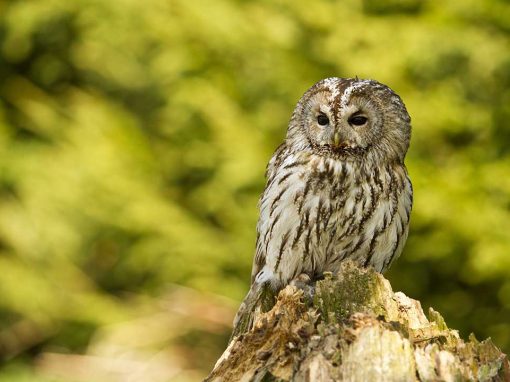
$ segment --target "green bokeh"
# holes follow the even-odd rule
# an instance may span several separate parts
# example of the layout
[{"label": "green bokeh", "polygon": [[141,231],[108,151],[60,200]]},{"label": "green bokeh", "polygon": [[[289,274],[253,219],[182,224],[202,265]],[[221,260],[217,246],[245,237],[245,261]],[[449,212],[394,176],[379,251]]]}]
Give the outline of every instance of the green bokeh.
[{"label": "green bokeh", "polygon": [[[87,344],[106,326],[136,318],[140,314],[132,296],[146,296],[154,301],[173,283],[240,301],[248,286],[255,236],[258,197],[263,188],[265,165],[284,135],[287,123],[299,95],[319,79],[330,76],[373,78],[389,85],[403,97],[413,120],[413,135],[407,163],[416,194],[408,245],[388,275],[394,287],[440,311],[448,323],[466,336],[473,331],[480,339],[489,336],[508,353],[510,349],[510,11],[508,0],[423,1],[419,0],[276,1],[176,0],[117,1],[47,0],[42,1],[0,1],[0,353],[7,365],[0,380],[49,380],[30,372],[32,363],[47,350],[81,354],[87,351]],[[199,344],[209,354],[201,364],[195,360],[190,365],[204,374],[226,338],[205,330],[179,339]],[[41,339],[11,352],[6,337],[20,322],[36,328]]]}]

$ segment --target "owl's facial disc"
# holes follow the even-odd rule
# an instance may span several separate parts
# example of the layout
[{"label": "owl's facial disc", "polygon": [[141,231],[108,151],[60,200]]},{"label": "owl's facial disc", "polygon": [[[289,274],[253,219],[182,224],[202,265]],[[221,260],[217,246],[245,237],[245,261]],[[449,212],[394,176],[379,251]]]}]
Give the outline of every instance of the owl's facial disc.
[{"label": "owl's facial disc", "polygon": [[337,149],[365,149],[367,145],[363,140],[363,130],[368,128],[370,123],[369,118],[363,111],[359,110],[347,116],[340,115],[340,118],[338,118],[332,142],[333,147]]},{"label": "owl's facial disc", "polygon": [[305,93],[298,103],[292,117],[287,134],[287,142],[300,150],[311,151],[321,155],[330,155],[344,159],[374,157],[379,160],[403,162],[409,145],[411,128],[409,115],[400,97],[385,85],[373,80],[365,80],[331,77],[318,82]]},{"label": "owl's facial disc", "polygon": [[363,151],[367,145],[363,139],[363,130],[367,128],[370,123],[369,116],[362,110],[350,110],[346,114],[335,112],[334,107],[329,107],[330,103],[318,102],[310,108],[309,130],[311,141],[313,142],[323,150],[336,154],[346,154]]},{"label": "owl's facial disc", "polygon": [[310,144],[324,153],[335,155],[348,156],[353,154],[362,155],[371,144],[373,139],[378,115],[371,102],[365,97],[359,97],[356,92],[351,92],[346,99],[343,92],[326,89],[312,94],[305,101],[303,109],[306,127],[304,131]]}]

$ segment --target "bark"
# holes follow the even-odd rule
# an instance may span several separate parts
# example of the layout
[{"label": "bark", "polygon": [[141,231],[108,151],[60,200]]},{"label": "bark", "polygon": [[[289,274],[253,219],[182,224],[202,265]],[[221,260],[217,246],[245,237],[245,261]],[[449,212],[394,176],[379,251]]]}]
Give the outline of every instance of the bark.
[{"label": "bark", "polygon": [[412,299],[399,292],[394,293],[389,282],[380,274],[370,269],[362,269],[351,263],[345,263],[336,275],[326,274],[324,279],[317,282],[313,289],[301,288],[291,285],[280,291],[276,298],[266,289],[249,294],[245,310],[236,324],[227,348],[206,380],[212,382],[243,381],[438,381],[510,381],[510,366],[508,358],[489,339],[479,342],[472,334],[467,342],[460,338],[456,330],[449,329],[439,313],[430,308],[427,318],[422,309],[420,302]]}]

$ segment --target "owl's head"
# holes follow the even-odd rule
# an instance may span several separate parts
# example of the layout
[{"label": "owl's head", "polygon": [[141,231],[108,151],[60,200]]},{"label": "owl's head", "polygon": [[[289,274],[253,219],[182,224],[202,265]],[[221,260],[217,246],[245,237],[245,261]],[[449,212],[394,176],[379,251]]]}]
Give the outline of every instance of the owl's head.
[{"label": "owl's head", "polygon": [[387,86],[373,80],[346,79],[333,77],[322,80],[310,88],[301,98],[294,111],[287,134],[287,142],[297,149],[310,150],[316,153],[347,159],[362,159],[369,156],[379,161],[390,162],[397,161],[402,163],[409,146],[411,130],[410,117],[400,97]]}]

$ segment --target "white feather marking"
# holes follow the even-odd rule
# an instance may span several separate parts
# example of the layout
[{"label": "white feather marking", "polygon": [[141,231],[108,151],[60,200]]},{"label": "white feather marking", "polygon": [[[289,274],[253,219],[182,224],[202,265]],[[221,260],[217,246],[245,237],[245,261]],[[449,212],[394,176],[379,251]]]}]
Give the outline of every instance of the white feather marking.
[{"label": "white feather marking", "polygon": [[327,87],[331,94],[331,99],[335,99],[339,94],[338,87],[338,79],[334,77],[332,77],[324,80],[324,85]]},{"label": "white feather marking", "polygon": [[370,83],[370,81],[368,80],[360,80],[353,83],[348,87],[345,90],[341,97],[340,103],[340,107],[341,109],[345,109],[349,103],[351,96],[352,92]]}]

